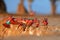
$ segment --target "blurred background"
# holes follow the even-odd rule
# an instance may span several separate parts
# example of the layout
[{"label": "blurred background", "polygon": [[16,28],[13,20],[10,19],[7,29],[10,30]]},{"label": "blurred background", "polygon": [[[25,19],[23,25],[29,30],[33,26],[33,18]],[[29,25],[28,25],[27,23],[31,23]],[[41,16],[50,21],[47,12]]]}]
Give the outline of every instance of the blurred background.
[{"label": "blurred background", "polygon": [[[32,2],[31,9],[37,13],[38,14],[42,14],[40,13],[46,14],[50,14],[51,10],[51,1],[49,0],[35,0]],[[7,12],[14,13],[17,11],[18,3],[19,5],[20,0],[4,0],[7,8]],[[56,1],[55,5],[56,3],[56,13],[58,13],[59,15],[60,11],[60,1]],[[28,1],[26,0],[24,0],[24,5],[27,10],[28,10]]]}]

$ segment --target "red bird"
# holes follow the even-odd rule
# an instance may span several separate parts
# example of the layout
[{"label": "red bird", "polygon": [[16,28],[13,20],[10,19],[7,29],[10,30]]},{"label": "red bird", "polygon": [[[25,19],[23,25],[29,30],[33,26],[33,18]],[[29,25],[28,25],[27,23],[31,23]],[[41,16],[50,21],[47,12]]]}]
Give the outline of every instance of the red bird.
[{"label": "red bird", "polygon": [[44,18],[43,23],[46,27],[48,24],[48,22],[47,18]]}]

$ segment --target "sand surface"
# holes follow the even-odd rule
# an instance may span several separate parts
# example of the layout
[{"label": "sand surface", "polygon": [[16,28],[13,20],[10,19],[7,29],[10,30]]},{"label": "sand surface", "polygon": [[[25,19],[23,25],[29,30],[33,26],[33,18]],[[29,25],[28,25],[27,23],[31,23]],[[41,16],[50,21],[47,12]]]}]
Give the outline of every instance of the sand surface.
[{"label": "sand surface", "polygon": [[60,40],[60,36],[34,36],[28,35],[30,36],[23,35],[21,36],[17,36],[7,37],[2,40]]}]

